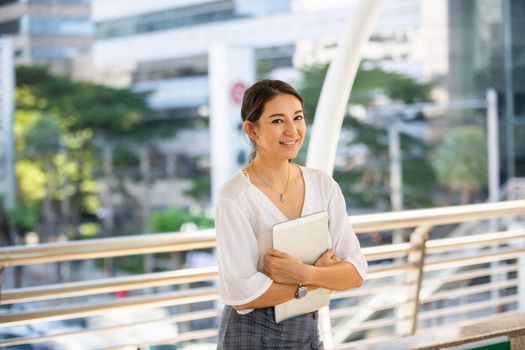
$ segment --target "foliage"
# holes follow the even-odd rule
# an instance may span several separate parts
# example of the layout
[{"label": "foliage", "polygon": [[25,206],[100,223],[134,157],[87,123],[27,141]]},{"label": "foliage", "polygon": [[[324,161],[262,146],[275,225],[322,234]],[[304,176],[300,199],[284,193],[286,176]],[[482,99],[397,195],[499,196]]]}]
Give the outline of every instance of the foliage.
[{"label": "foliage", "polygon": [[[344,127],[357,131],[355,138],[350,142],[353,146],[362,145],[368,149],[367,159],[363,165],[351,165],[350,171],[334,171],[334,177],[341,185],[342,189],[351,204],[358,206],[371,207],[369,206],[389,207],[390,198],[388,137],[386,130],[362,122],[357,119],[349,117],[345,120]],[[427,207],[433,205],[431,193],[435,178],[433,170],[426,157],[430,150],[428,146],[421,140],[405,134],[400,134],[400,140],[402,159],[402,168],[404,205],[406,208]]]},{"label": "foliage", "polygon": [[16,226],[19,232],[22,233],[34,230],[38,224],[41,214],[41,210],[37,205],[33,204],[28,204],[22,201],[18,201],[13,208],[8,210],[8,218],[12,225]]},{"label": "foliage", "polygon": [[459,190],[462,194],[462,204],[468,204],[471,194],[479,190],[486,185],[488,180],[487,169],[487,150],[486,139],[483,130],[476,127],[461,127],[453,130],[447,135],[441,144],[437,147],[433,164],[437,174],[440,184],[447,186],[453,190]]},{"label": "foliage", "polygon": [[[82,216],[93,214],[99,206],[97,196],[97,185],[94,174],[101,165],[95,150],[96,142],[119,135],[145,134],[138,127],[143,120],[143,116],[148,110],[145,98],[147,94],[134,92],[128,89],[116,89],[85,82],[75,82],[65,77],[52,75],[46,68],[35,66],[18,66],[16,70],[16,97],[17,109],[15,117],[15,131],[17,151],[17,173],[19,177],[19,200],[29,203],[43,202],[46,221],[53,217],[66,226],[72,225],[78,229]],[[63,201],[67,201],[68,205],[63,205]],[[61,207],[60,213],[56,212]]]},{"label": "foliage", "polygon": [[[423,102],[431,100],[430,94],[433,84],[431,83],[418,83],[413,79],[398,73],[388,72],[376,67],[367,70],[362,64],[356,75],[349,101],[350,104],[357,104],[369,106],[376,95],[381,94],[389,96],[391,100],[407,103]],[[321,88],[328,70],[329,65],[315,65],[303,71],[303,83],[301,86],[300,91],[305,100],[305,113],[307,117],[307,122],[312,123],[319,100]]]},{"label": "foliage", "polygon": [[134,92],[128,89],[117,89],[85,82],[75,82],[65,77],[52,75],[45,67],[33,66],[18,66],[16,71],[17,95],[17,108],[24,110],[36,110],[49,113],[56,117],[68,132],[75,132],[87,129],[95,130],[99,133],[108,134],[115,134],[131,130],[141,120],[142,114],[148,109],[145,100],[146,94]]},{"label": "foliage", "polygon": [[28,160],[21,159],[16,162],[16,170],[19,194],[18,194],[20,199],[27,203],[32,203],[41,201],[45,195],[45,184],[48,174],[46,174],[39,165]]},{"label": "foliage", "polygon": [[84,223],[80,225],[79,230],[81,235],[85,238],[91,238],[95,236],[100,233],[101,229],[100,224],[99,224],[91,222],[89,223]]},{"label": "foliage", "polygon": [[196,224],[198,228],[211,228],[215,225],[213,219],[201,216],[193,215],[187,212],[177,208],[173,208],[164,212],[156,212],[151,215],[148,225],[150,232],[172,232],[179,231],[184,223],[192,222]]},{"label": "foliage", "polygon": [[24,138],[25,148],[23,152],[26,158],[36,162],[45,161],[43,162],[49,161],[58,153],[61,145],[61,131],[57,123],[48,116],[42,116],[29,126],[29,128],[25,131]]},{"label": "foliage", "polygon": [[[365,123],[348,115],[344,119],[343,127],[351,132],[353,139],[347,146],[351,147],[362,146],[367,150],[366,161],[361,165],[350,164],[347,170],[334,170],[334,177],[339,183],[350,205],[363,206],[389,207],[390,198],[389,179],[389,160],[387,132],[384,128]],[[369,106],[377,94],[387,95],[391,100],[407,103],[411,103],[430,100],[430,90],[433,84],[421,84],[410,78],[397,73],[387,72],[378,68],[366,69],[362,65],[357,73],[349,103]],[[408,208],[432,205],[432,198],[430,194],[435,180],[433,169],[427,160],[428,148],[423,141],[405,134],[401,134],[400,138],[402,157],[404,206]],[[329,65],[320,65],[308,68],[303,73],[303,82],[300,91],[305,100],[305,115],[308,123],[313,123],[314,116],[319,99],[321,88]],[[307,141],[303,147],[308,148]]]},{"label": "foliage", "polygon": [[200,177],[194,180],[192,184],[192,187],[184,192],[184,195],[190,196],[198,201],[204,202],[209,202],[210,198],[211,190],[211,180],[209,176],[203,176],[205,177]]},{"label": "foliage", "polygon": [[376,67],[369,69],[361,68],[357,73],[353,91],[355,92],[350,99],[350,103],[357,104],[369,105],[378,90],[382,92],[392,100],[397,101],[401,101],[408,104],[430,101],[430,94],[433,84],[431,83],[420,83],[409,77],[399,73],[392,72],[388,72]]}]

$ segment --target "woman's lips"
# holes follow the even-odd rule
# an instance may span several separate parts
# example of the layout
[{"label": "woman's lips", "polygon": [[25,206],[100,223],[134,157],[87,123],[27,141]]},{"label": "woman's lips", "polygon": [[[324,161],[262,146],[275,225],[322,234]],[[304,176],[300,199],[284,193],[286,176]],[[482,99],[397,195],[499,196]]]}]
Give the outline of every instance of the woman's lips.
[{"label": "woman's lips", "polygon": [[290,148],[291,149],[295,148],[299,141],[299,139],[295,140],[289,141],[280,141],[279,143],[286,148]]}]

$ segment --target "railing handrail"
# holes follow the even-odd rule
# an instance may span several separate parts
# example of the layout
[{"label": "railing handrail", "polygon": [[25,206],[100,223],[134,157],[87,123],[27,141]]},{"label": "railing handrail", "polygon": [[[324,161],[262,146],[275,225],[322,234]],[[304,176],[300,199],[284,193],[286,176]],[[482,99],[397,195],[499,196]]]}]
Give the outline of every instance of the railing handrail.
[{"label": "railing handrail", "polygon": [[[192,232],[179,233],[179,232],[93,239],[85,240],[54,243],[45,243],[32,246],[20,246],[0,248],[0,266],[16,266],[41,263],[88,259],[152,253],[181,251],[214,247],[216,245],[214,228]],[[351,215],[349,219],[356,233],[360,233],[386,229],[413,227],[423,224],[431,224],[431,225],[461,222],[481,218],[486,218],[525,214],[525,200],[511,201],[435,208],[371,214]]]},{"label": "railing handrail", "polygon": [[215,288],[204,288],[174,292],[158,293],[150,295],[129,297],[121,300],[110,300],[100,303],[86,304],[84,303],[60,307],[55,307],[33,311],[27,311],[16,313],[11,313],[2,315],[1,327],[11,326],[24,324],[30,321],[34,322],[60,320],[97,315],[105,312],[126,309],[171,306],[198,302],[216,300],[218,296],[218,290]]},{"label": "railing handrail", "polygon": [[[395,319],[360,321],[364,314],[351,304],[331,315],[359,314],[349,329],[370,329],[375,327],[410,322],[417,324],[418,304],[427,300],[419,292],[423,272],[449,268],[458,265],[467,266],[522,257],[525,251],[524,241],[525,233],[524,229],[494,232],[458,237],[428,240],[428,232],[435,225],[515,215],[525,215],[525,200],[438,208],[389,213],[357,215],[348,218],[357,233],[406,227],[417,227],[411,236],[410,242],[363,248],[363,253],[369,261],[388,259],[388,263],[371,264],[367,274],[374,291],[374,279],[404,275],[403,279],[419,271],[417,279],[419,287],[408,294],[401,291],[392,296],[393,288],[389,290],[390,298],[384,302],[369,301],[371,311],[397,308],[415,311],[415,315],[406,312]],[[214,229],[192,232],[156,234],[106,238],[25,246],[0,248],[0,266],[19,265],[166,252],[175,252],[214,247],[216,243]],[[205,268],[196,268],[57,284],[15,289],[4,291],[3,304],[65,298],[202,281],[209,281],[217,278],[217,266]],[[119,309],[162,307],[172,305],[184,305],[196,302],[217,300],[218,294],[216,288],[204,288],[165,293],[137,295],[116,300],[110,298],[91,303],[76,303],[50,308],[3,314],[0,327],[6,327],[44,321],[61,320],[100,314]],[[495,282],[489,286],[472,287],[469,292],[490,291],[511,286],[518,282]],[[516,295],[508,299],[476,304],[474,307],[497,306],[501,303],[519,300]],[[440,297],[463,295],[466,291],[438,293]],[[352,292],[357,295],[366,296],[377,294],[365,293],[366,288]],[[25,339],[15,339],[8,342],[0,341],[0,345],[23,342]],[[332,295],[334,299],[348,296],[349,291]],[[186,332],[180,336],[193,340],[195,335]],[[467,255],[449,254],[459,249],[466,251]],[[435,314],[435,310],[420,314],[425,318]],[[496,250],[479,249],[496,246],[506,244]],[[416,242],[412,238],[417,236],[422,239]],[[501,273],[499,267],[491,273]],[[431,255],[425,262],[425,255]],[[37,342],[36,338],[27,341]]]},{"label": "railing handrail", "polygon": [[[217,267],[208,267],[144,274],[107,279],[65,283],[47,286],[25,288],[5,291],[3,295],[3,303],[7,304],[26,301],[31,301],[74,296],[81,296],[150,287],[199,281],[210,280],[217,277]],[[472,235],[467,238],[461,237],[426,241],[429,247],[441,248],[446,247],[451,250],[468,246],[485,246],[491,243],[500,243],[503,237],[509,240],[525,237],[525,232],[520,230]],[[51,312],[47,310],[20,313],[3,319],[2,325],[22,323],[31,320],[48,320],[52,318],[58,318],[66,312],[71,315],[79,316],[84,309],[85,305],[79,305],[75,307],[57,307]],[[504,256],[508,258],[514,257],[518,254],[524,252],[525,248],[517,248],[460,258],[452,257],[426,262],[425,270],[434,269],[438,266],[454,264],[460,259],[464,264],[468,264],[500,258]],[[402,273],[413,266],[408,263],[402,263],[386,266],[373,266],[368,270],[369,279]],[[390,244],[380,247],[363,248],[364,256],[381,254],[381,249],[390,254],[397,255],[396,251]],[[112,310],[117,306],[112,303],[91,304],[91,312]],[[151,304],[151,296],[134,297],[132,304],[142,306]],[[398,252],[406,252],[405,244],[397,244]],[[174,294],[170,294],[173,301],[177,299]]]},{"label": "railing handrail", "polygon": [[485,203],[443,207],[422,209],[408,210],[393,212],[356,215],[351,215],[350,218],[353,228],[356,233],[368,232],[378,230],[388,229],[388,230],[400,228],[415,227],[421,224],[426,224],[433,225],[462,222],[471,220],[514,215],[525,215],[525,200],[514,200],[489,203]]},{"label": "railing handrail", "polygon": [[217,278],[218,272],[218,267],[180,269],[172,271],[158,272],[150,273],[99,279],[84,281],[54,284],[50,286],[41,286],[21,288],[3,291],[2,296],[2,304],[11,304],[23,302],[46,300],[59,298],[74,297],[106,293],[129,290],[180,284],[207,281]]}]

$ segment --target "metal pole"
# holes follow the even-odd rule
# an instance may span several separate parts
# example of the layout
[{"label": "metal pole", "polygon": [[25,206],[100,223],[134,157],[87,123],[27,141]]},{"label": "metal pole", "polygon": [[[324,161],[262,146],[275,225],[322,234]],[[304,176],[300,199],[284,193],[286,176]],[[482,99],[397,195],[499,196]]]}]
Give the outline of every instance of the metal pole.
[{"label": "metal pole", "polygon": [[[401,211],[403,207],[402,178],[402,169],[400,145],[399,122],[394,115],[394,118],[388,128],[389,156],[390,176],[390,189],[391,207],[392,211]],[[396,244],[399,243],[403,243],[403,232],[401,229],[397,229],[392,232],[392,243]]]},{"label": "metal pole", "polygon": [[[518,270],[517,268],[518,289],[517,294],[519,295],[518,308],[520,310],[525,310],[525,255],[520,255],[522,256],[517,259]],[[525,248],[525,241],[522,241],[521,244],[522,247]]]},{"label": "metal pole", "polygon": [[507,180],[513,178],[515,175],[515,153],[514,130],[514,107],[513,82],[512,36],[511,9],[510,0],[503,0],[503,22],[504,56],[504,72],[506,117],[505,115],[506,129],[506,142],[507,164]]},{"label": "metal pole", "polygon": [[[14,99],[15,77],[13,39],[10,37],[0,37],[0,194],[4,194],[4,205],[6,209],[13,208],[16,203],[16,193],[17,185],[15,168],[16,160],[16,155],[13,128],[15,109]],[[8,237],[10,245],[18,245],[18,234],[15,225],[9,222],[8,229],[9,233]],[[23,268],[20,266],[14,268],[14,283],[15,287],[20,287],[22,283]],[[4,269],[0,268],[0,276]]]},{"label": "metal pole", "polygon": [[[489,193],[489,202],[497,202],[499,199],[499,188],[500,184],[499,171],[499,147],[497,100],[497,95],[494,89],[490,89],[486,91],[487,107],[487,133],[488,165]],[[495,285],[499,284],[503,278],[496,271],[499,266],[499,262],[490,262],[491,276],[491,282]],[[498,232],[498,222],[496,218],[489,220],[489,228],[490,232]],[[499,289],[492,289],[491,294],[491,298],[495,300],[499,298]],[[499,249],[499,245],[495,243],[490,249],[496,253]],[[492,312],[497,313],[497,308],[494,308]]]},{"label": "metal pole", "polygon": [[0,37],[0,133],[0,162],[5,163],[0,165],[0,192],[4,192],[5,208],[11,208],[15,205],[16,199],[15,149],[13,130],[14,110],[15,110],[14,101],[15,77],[13,54],[13,39],[10,37]]},{"label": "metal pole", "polygon": [[428,235],[433,226],[426,224],[422,224],[416,228],[410,237],[411,250],[408,256],[408,263],[413,266],[412,270],[405,275],[405,284],[409,289],[405,305],[399,308],[397,313],[399,321],[396,327],[397,334],[402,336],[413,335],[416,333],[418,324],[418,315],[421,302],[420,295],[424,273],[423,266],[424,268],[426,253],[426,243],[428,239]]},{"label": "metal pole", "polygon": [[113,234],[114,225],[113,218],[114,209],[113,206],[113,184],[114,180],[113,161],[113,147],[110,143],[103,145],[103,165],[104,173],[106,184],[106,192],[104,198],[104,204],[105,210],[103,214],[103,222],[105,231],[105,235],[110,236]]},{"label": "metal pole", "polygon": [[[500,182],[499,169],[499,134],[497,102],[497,95],[494,89],[489,89],[486,94],[487,104],[487,131],[488,153],[489,202],[497,202],[500,196],[499,193]],[[494,227],[490,229],[494,232],[497,229]]]},{"label": "metal pole", "polygon": [[395,211],[399,211],[403,209],[402,179],[402,172],[401,153],[400,146],[399,123],[397,120],[393,120],[388,130],[389,151],[390,165],[390,180],[391,194],[390,194],[392,210]]}]

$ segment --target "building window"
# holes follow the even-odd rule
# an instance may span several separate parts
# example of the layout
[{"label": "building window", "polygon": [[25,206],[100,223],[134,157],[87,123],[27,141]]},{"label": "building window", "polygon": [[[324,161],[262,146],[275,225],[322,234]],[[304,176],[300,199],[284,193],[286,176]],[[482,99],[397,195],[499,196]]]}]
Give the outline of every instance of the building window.
[{"label": "building window", "polygon": [[16,3],[19,1],[17,0],[0,0],[0,6],[8,5],[9,4]]},{"label": "building window", "polygon": [[227,1],[219,1],[191,6],[159,11],[97,23],[97,38],[107,38],[127,36],[176,28],[199,25],[214,22],[229,20],[241,17],[235,14],[233,1],[229,0]]},{"label": "building window", "polygon": [[18,18],[17,20],[1,23],[0,24],[0,34],[15,34],[20,32],[20,21]]},{"label": "building window", "polygon": [[62,48],[54,47],[34,47],[31,49],[32,57],[39,58],[70,58],[76,56],[84,51],[78,48],[70,47],[60,47]]},{"label": "building window", "polygon": [[208,67],[207,56],[193,56],[191,57],[180,58],[169,60],[151,61],[139,63],[137,68],[133,75],[133,83],[148,81],[174,79],[172,78],[203,76],[207,75],[208,71]]},{"label": "building window", "polygon": [[91,21],[87,18],[51,18],[29,17],[29,30],[32,35],[39,35],[46,36],[50,35],[65,36],[85,36],[87,37],[92,36],[94,29]]},{"label": "building window", "polygon": [[30,3],[35,4],[40,4],[61,5],[70,4],[89,5],[91,2],[91,0],[29,0]]}]

